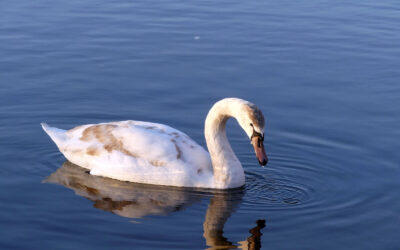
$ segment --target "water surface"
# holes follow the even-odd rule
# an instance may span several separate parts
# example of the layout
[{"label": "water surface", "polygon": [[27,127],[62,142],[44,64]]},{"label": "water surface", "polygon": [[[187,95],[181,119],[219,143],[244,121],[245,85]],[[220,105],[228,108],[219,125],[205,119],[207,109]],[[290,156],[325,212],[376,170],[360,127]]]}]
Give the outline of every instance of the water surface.
[{"label": "water surface", "polygon": [[[4,1],[0,3],[0,219],[1,226],[0,249],[198,249],[221,246],[278,249],[398,249],[400,228],[400,170],[399,166],[400,80],[400,7],[396,1],[349,1],[279,2],[207,1],[194,2],[170,1],[73,1],[59,2],[40,0],[36,1]],[[203,125],[208,109],[219,99],[234,96],[255,102],[267,118],[265,143],[270,162],[266,168],[259,167],[249,141],[234,120],[228,123],[228,137],[246,172],[246,186],[241,189],[225,192],[156,187],[115,181],[89,175],[83,170],[67,162],[40,127],[40,122],[67,129],[80,124],[132,119],[164,123],[182,131],[204,146]]]}]

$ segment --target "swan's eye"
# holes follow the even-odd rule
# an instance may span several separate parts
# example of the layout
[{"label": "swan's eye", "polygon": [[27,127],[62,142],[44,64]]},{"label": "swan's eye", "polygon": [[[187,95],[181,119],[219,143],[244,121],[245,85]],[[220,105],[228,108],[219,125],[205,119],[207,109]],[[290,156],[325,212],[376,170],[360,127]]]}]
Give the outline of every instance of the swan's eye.
[{"label": "swan's eye", "polygon": [[254,124],[250,123],[250,126],[253,127],[253,125]]}]

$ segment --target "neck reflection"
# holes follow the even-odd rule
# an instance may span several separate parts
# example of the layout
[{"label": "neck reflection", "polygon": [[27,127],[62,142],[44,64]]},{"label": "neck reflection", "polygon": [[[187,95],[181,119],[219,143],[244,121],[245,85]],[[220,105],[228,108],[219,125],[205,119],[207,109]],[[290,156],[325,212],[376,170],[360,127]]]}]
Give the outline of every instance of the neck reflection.
[{"label": "neck reflection", "polygon": [[251,235],[246,241],[238,241],[239,245],[234,244],[224,237],[224,226],[226,222],[231,215],[238,207],[242,201],[244,193],[244,189],[236,189],[227,191],[205,190],[198,190],[191,188],[165,187],[143,184],[124,182],[106,178],[90,175],[86,170],[67,161],[60,168],[43,181],[47,183],[53,183],[61,185],[73,190],[78,195],[87,198],[93,202],[93,207],[116,214],[123,217],[134,219],[155,215],[164,216],[182,209],[207,197],[211,197],[210,203],[208,207],[203,225],[204,232],[203,236],[209,249],[229,249],[233,248],[252,249],[260,249],[261,235],[260,229],[264,228],[263,220],[259,220],[256,227],[250,230]]}]

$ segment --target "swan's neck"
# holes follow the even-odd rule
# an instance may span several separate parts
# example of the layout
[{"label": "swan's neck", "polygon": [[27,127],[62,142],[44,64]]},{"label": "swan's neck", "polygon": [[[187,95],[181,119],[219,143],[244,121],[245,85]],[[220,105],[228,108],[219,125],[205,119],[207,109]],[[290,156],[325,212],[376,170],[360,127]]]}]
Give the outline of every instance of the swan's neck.
[{"label": "swan's neck", "polygon": [[245,177],[242,165],[241,164],[233,151],[226,136],[226,122],[231,117],[238,118],[238,110],[242,109],[239,105],[243,105],[239,102],[220,101],[212,107],[207,116],[205,124],[205,134],[207,145],[211,158],[213,167],[214,179],[214,184],[216,188],[233,188],[243,186],[245,183]]}]

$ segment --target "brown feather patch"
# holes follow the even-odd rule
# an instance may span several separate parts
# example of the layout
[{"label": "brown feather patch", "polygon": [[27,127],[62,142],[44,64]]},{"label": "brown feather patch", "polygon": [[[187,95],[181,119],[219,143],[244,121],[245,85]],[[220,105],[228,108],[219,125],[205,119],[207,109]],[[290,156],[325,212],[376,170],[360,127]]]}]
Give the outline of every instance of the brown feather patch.
[{"label": "brown feather patch", "polygon": [[180,148],[177,144],[176,140],[175,139],[171,139],[171,142],[173,142],[175,146],[177,153],[177,154],[176,158],[179,159],[181,158],[182,152]]},{"label": "brown feather patch", "polygon": [[155,161],[150,161],[150,164],[157,167],[161,166],[165,166],[165,163],[161,161],[157,160],[153,160]]},{"label": "brown feather patch", "polygon": [[80,139],[80,140],[85,141],[90,141],[94,139],[96,139],[101,143],[103,144],[104,149],[108,151],[108,152],[112,152],[114,150],[119,151],[127,155],[129,155],[133,157],[138,157],[132,152],[131,152],[125,148],[124,147],[122,140],[121,140],[117,138],[112,134],[112,130],[116,128],[117,126],[118,125],[108,124],[101,124],[99,125],[94,125],[89,127],[84,130]]},{"label": "brown feather patch", "polygon": [[100,155],[100,151],[96,148],[98,147],[89,147],[86,151],[87,154],[94,156]]}]

